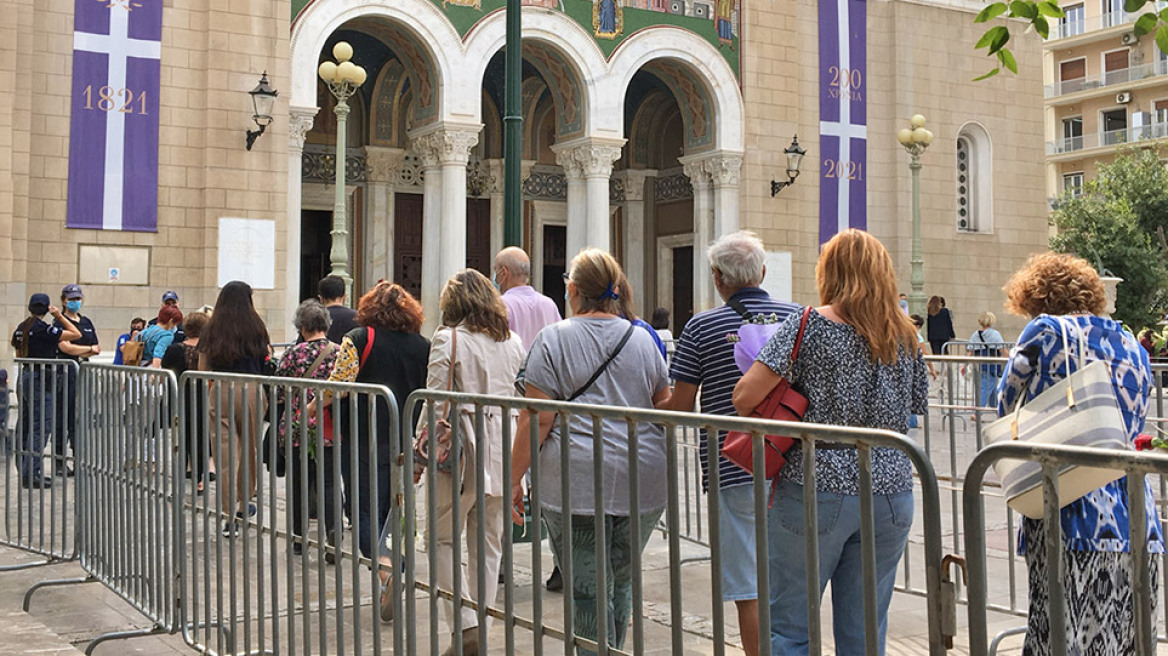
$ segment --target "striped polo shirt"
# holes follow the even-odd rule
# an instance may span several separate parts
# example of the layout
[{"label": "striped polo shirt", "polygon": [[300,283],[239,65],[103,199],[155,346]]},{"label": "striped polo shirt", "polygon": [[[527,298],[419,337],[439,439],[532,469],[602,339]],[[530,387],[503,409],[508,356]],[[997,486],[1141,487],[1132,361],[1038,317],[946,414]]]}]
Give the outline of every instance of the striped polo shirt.
[{"label": "striped polo shirt", "polygon": [[[741,315],[728,305],[697,313],[688,321],[679,337],[670,370],[670,378],[699,386],[702,412],[715,415],[736,416],[737,412],[732,403],[732,391],[742,375],[734,361],[734,345],[729,338],[737,333],[743,322]],[[801,309],[799,305],[772,299],[766,291],[755,287],[739,289],[730,299],[739,301],[753,314],[777,315],[779,323],[792,313]],[[719,455],[720,488],[752,483],[752,475]],[[703,476],[703,489],[708,486],[708,438],[703,430],[700,453]],[[719,452],[725,437],[725,432],[719,432],[718,441]]]}]

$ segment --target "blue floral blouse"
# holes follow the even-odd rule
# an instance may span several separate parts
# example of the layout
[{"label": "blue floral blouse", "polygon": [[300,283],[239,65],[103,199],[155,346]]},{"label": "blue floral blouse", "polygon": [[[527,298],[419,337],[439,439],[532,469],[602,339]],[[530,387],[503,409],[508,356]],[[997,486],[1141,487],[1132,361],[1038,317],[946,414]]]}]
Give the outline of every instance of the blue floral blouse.
[{"label": "blue floral blouse", "polygon": [[[1133,442],[1145,425],[1152,375],[1147,354],[1132,335],[1116,321],[1094,316],[1073,316],[1055,317],[1041,314],[1025,327],[1010,357],[999,385],[998,415],[1003,416],[1012,411],[1024,391],[1029,401],[1066,376],[1065,354],[1059,320],[1073,322],[1084,332],[1088,361],[1103,360],[1111,366],[1115,389],[1129,441]],[[1125,477],[1098,489],[1061,509],[1061,524],[1064,541],[1069,549],[1077,551],[1126,552],[1130,550],[1128,501]],[[1147,481],[1147,503],[1149,552],[1164,553],[1162,530],[1155,506],[1151,481]],[[1025,519],[1020,529],[1019,553],[1024,553],[1027,528],[1037,528],[1036,520]],[[1068,323],[1068,342],[1072,351],[1078,351],[1078,336],[1072,332]]]}]

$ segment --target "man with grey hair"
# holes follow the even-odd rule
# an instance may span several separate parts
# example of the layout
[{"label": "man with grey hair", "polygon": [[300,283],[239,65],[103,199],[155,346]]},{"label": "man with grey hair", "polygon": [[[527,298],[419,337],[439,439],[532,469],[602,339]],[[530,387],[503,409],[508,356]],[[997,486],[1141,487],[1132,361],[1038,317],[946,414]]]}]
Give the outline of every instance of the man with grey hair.
[{"label": "man with grey hair", "polygon": [[502,293],[502,300],[507,308],[510,330],[519,335],[523,342],[524,348],[529,350],[537,334],[543,327],[561,320],[561,316],[557,307],[551,299],[532,288],[529,283],[531,270],[530,258],[521,248],[512,246],[503,249],[496,256],[494,262],[494,282]]},{"label": "man with grey hair", "polygon": [[[737,416],[731,393],[742,375],[734,360],[734,344],[730,339],[746,321],[757,315],[780,322],[800,309],[797,305],[774,299],[759,286],[766,275],[764,245],[752,232],[740,231],[723,236],[709,247],[708,258],[715,287],[727,304],[697,314],[688,321],[679,337],[669,375],[676,383],[669,410],[692,411],[700,389],[701,410],[708,414]],[[736,605],[744,651],[751,656],[758,656],[758,633],[755,537],[755,521],[751,474],[718,455],[720,526],[723,601],[733,601]],[[719,454],[726,432],[719,432],[714,441],[703,430],[700,451],[704,488],[708,488],[710,449]]]}]

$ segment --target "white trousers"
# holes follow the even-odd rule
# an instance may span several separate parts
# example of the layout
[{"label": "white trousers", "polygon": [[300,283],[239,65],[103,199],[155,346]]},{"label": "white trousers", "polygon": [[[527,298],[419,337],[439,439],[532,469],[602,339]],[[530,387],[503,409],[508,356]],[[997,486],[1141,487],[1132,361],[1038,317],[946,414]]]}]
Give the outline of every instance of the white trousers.
[{"label": "white trousers", "polygon": [[[494,606],[498,591],[498,575],[503,549],[503,532],[506,527],[504,512],[504,499],[497,496],[484,496],[486,526],[479,527],[476,493],[476,481],[473,453],[463,453],[466,467],[458,517],[453,514],[453,495],[457,490],[457,481],[451,476],[440,472],[437,476],[437,516],[428,524],[430,545],[436,545],[438,562],[437,583],[442,591],[453,592],[455,576],[460,578],[462,597],[487,606]],[[461,528],[461,540],[468,565],[465,569],[460,561],[455,563],[453,555],[455,524]],[[461,610],[461,626],[463,630],[478,626],[476,609],[464,605]],[[453,633],[454,627],[454,603],[444,599],[442,606],[445,620]],[[486,590],[478,590],[477,582],[480,567],[485,570]],[[485,534],[485,554],[478,551],[478,533],[481,529]]]}]

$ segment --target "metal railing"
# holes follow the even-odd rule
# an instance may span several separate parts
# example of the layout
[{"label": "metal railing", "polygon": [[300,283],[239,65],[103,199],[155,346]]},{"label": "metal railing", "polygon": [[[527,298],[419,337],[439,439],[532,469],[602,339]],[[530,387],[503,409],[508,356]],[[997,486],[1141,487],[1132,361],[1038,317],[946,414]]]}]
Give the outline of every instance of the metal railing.
[{"label": "metal railing", "polygon": [[[542,501],[549,494],[553,504],[581,512],[571,501],[574,495],[591,489],[590,523],[596,535],[594,562],[607,561],[602,490],[628,491],[628,517],[641,517],[642,487],[651,485],[644,454],[656,447],[650,433],[642,434],[643,426],[657,426],[664,430],[665,511],[669,526],[680,526],[678,438],[679,428],[755,431],[755,470],[762,470],[762,432],[797,434],[802,443],[805,490],[816,490],[815,451],[821,441],[857,446],[860,469],[860,500],[864,570],[862,590],[867,654],[877,653],[877,617],[871,460],[873,448],[888,447],[905,453],[919,477],[918,492],[923,503],[924,565],[928,603],[929,649],[936,656],[945,652],[940,615],[940,524],[938,487],[929,461],[921,449],[906,437],[885,431],[602,406],[428,391],[414,392],[405,407],[424,402],[424,424],[431,432],[437,428],[436,405],[450,403],[455,417],[468,414],[476,435],[482,435],[489,416],[500,419],[504,436],[515,433],[513,413],[549,413],[559,435],[576,431],[590,436],[591,462],[603,462],[606,448],[626,458],[627,481],[607,478],[604,467],[581,467],[577,460],[582,454],[569,448],[531,460],[530,514],[535,525],[549,512],[555,521],[561,516]],[[644,653],[647,637],[642,556],[636,547],[628,555],[631,581],[621,581],[631,589],[632,648],[622,652],[619,638],[610,645],[603,629],[594,635],[575,613],[574,594],[562,595],[562,626],[548,626],[539,576],[534,576],[524,598],[530,616],[520,611],[514,573],[518,564],[509,532],[502,532],[501,563],[505,576],[502,604],[479,603],[477,595],[466,595],[462,573],[452,574],[453,587],[447,588],[439,583],[440,562],[431,538],[427,540],[429,579],[419,573],[413,553],[406,553],[406,588],[429,591],[430,641],[421,651],[437,651],[442,633],[461,634],[465,612],[471,612],[477,623],[479,651],[488,647],[487,617],[503,620],[505,653],[543,653],[544,638],[563,639],[565,655],[575,648],[603,653]],[[473,503],[479,530],[465,536],[481,555],[486,550],[487,498],[483,487],[447,492],[451,524],[449,567],[462,563],[463,503]],[[656,635],[652,644],[680,652],[684,643],[680,533],[669,533],[669,635]],[[814,495],[804,494],[807,589],[819,590],[818,509]],[[758,521],[755,528],[758,598],[769,599],[768,543],[767,522]],[[441,485],[459,486],[455,476],[439,479],[433,455],[426,471],[426,513],[433,518],[440,513],[437,496]],[[807,597],[809,653],[820,654],[822,649],[819,594]],[[726,557],[717,540],[711,540],[709,596],[716,600],[721,597],[721,569]],[[572,585],[577,546],[562,540],[556,547],[566,586]],[[710,536],[718,535],[718,472],[712,467],[707,510]],[[720,603],[713,604],[713,654],[725,654],[725,620]],[[764,481],[756,477],[753,488],[756,517],[767,517],[769,499]],[[769,652],[770,606],[764,602],[759,605],[760,651]],[[483,448],[477,448],[464,464],[478,481],[487,473]],[[461,420],[452,423],[452,471],[461,470]],[[531,418],[529,435],[516,435],[516,444],[529,438],[531,453],[540,454],[539,420]],[[577,476],[560,476],[558,487],[540,489],[543,467]],[[453,605],[449,632],[438,627],[438,608],[442,600]],[[415,491],[408,484],[405,488],[406,527],[413,524]],[[502,450],[502,481],[513,481],[510,449]],[[542,551],[531,549],[530,571],[541,572],[544,566]],[[417,601],[407,595],[404,610],[407,619],[419,617]],[[629,545],[644,544],[638,522],[631,521]],[[484,590],[490,583],[487,568],[480,568],[473,589]],[[405,654],[417,654],[419,635],[408,634]],[[606,626],[605,604],[597,601],[596,626]],[[597,567],[595,590],[606,590],[604,567]],[[390,523],[394,544],[401,544],[399,523]],[[531,631],[531,643],[520,643],[517,628]],[[581,486],[580,478],[591,478],[591,485]]]},{"label": "metal railing", "polygon": [[1168,138],[1168,123],[1162,122],[1156,122],[1146,125],[1129,127],[1124,129],[1088,134],[1084,136],[1068,138],[1053,142],[1047,142],[1046,151],[1047,155],[1060,154],[1081,150],[1157,139]]},{"label": "metal railing", "polygon": [[1121,469],[1125,472],[1130,512],[1129,539],[1132,549],[1132,588],[1134,600],[1134,619],[1137,655],[1151,656],[1156,653],[1156,622],[1152,612],[1152,583],[1150,579],[1147,529],[1145,475],[1150,474],[1168,474],[1168,454],[1153,454],[1018,442],[992,444],[980,451],[970,464],[964,484],[963,502],[969,602],[967,606],[970,630],[970,652],[972,656],[986,656],[989,648],[987,630],[987,601],[988,587],[983,484],[988,469],[997,461],[1007,459],[1039,462],[1042,468],[1044,509],[1043,524],[1045,536],[1042,546],[1046,551],[1046,563],[1050,649],[1057,656],[1067,655],[1066,594],[1061,564],[1063,545],[1058,492],[1060,471],[1065,465]]},{"label": "metal railing", "polygon": [[19,400],[13,407],[18,413],[16,432],[10,445],[6,444],[2,494],[4,498],[4,528],[0,544],[41,556],[43,560],[0,567],[0,571],[25,568],[73,560],[77,557],[76,531],[72,509],[75,487],[68,476],[55,477],[56,472],[64,473],[74,461],[68,452],[68,445],[76,441],[70,432],[74,427],[68,399],[75,396],[78,364],[70,360],[17,358],[14,391]]},{"label": "metal railing", "polygon": [[[200,494],[197,478],[180,481],[176,502],[181,509],[177,539],[184,547],[179,569],[182,582],[181,626],[185,643],[205,654],[266,653],[291,654],[332,653],[400,653],[402,628],[396,628],[391,649],[379,620],[382,577],[393,571],[387,546],[377,540],[385,522],[401,524],[400,490],[390,496],[389,485],[401,486],[400,476],[393,481],[388,473],[400,450],[397,405],[390,391],[382,386],[187,371],[180,379],[182,435],[191,448],[179,451],[178,470],[199,470],[189,453],[202,460],[214,456],[218,472],[214,485],[205,473]],[[333,429],[334,446],[325,446],[325,426]],[[314,511],[319,520],[315,532],[308,527]],[[309,502],[309,485],[316,485],[316,500]],[[315,402],[326,395],[336,400],[330,405]],[[401,593],[400,577],[394,577],[393,589]],[[340,519],[347,514],[351,523],[346,531]],[[346,495],[339,494],[344,480]]]},{"label": "metal railing", "polygon": [[[546,640],[562,641],[566,655],[577,648],[610,653],[641,653],[645,646],[669,643],[676,652],[695,638],[685,619],[721,595],[721,569],[727,558],[717,539],[720,521],[717,467],[704,498],[697,454],[699,430],[755,430],[757,468],[761,468],[762,432],[798,433],[803,443],[804,489],[816,489],[815,450],[823,442],[856,444],[861,471],[862,543],[870,554],[874,537],[871,462],[874,448],[894,448],[906,454],[917,474],[917,500],[923,503],[904,557],[903,589],[927,598],[930,654],[944,653],[940,606],[956,601],[941,591],[942,501],[930,456],[941,444],[926,433],[924,450],[905,437],[884,431],[497,397],[418,392],[406,403],[409,410],[426,405],[424,426],[436,428],[435,402],[449,401],[461,407],[477,430],[488,417],[499,416],[505,436],[514,432],[518,413],[551,412],[560,426],[582,421],[588,432],[626,435],[633,454],[643,450],[637,427],[651,424],[663,433],[665,494],[663,539],[653,537],[655,521],[628,529],[634,545],[650,539],[653,556],[630,553],[632,604],[630,645],[624,652],[602,634],[589,637],[580,633],[572,594],[546,605],[541,576],[551,563],[544,546],[514,544],[509,530],[502,537],[500,602],[479,604],[463,591],[491,586],[484,570],[469,584],[454,576],[441,585],[437,544],[428,529],[419,559],[409,538],[416,525],[436,529],[440,474],[428,467],[422,494],[409,483],[408,441],[400,434],[396,403],[386,388],[308,380],[188,372],[180,381],[178,398],[168,374],[156,370],[86,364],[83,368],[85,434],[98,444],[79,449],[79,512],[94,515],[82,521],[82,559],[90,580],[102,581],[153,621],[152,629],[101,638],[181,630],[186,643],[204,653],[335,653],[368,653],[390,648],[403,655],[439,649],[446,636],[458,633],[464,612],[475,616],[481,646],[505,644],[510,653],[544,653]],[[337,397],[337,412],[326,420],[321,403],[314,409],[318,427],[330,421],[336,434],[359,435],[367,428],[378,440],[342,439],[332,458],[320,456],[319,436],[291,410],[328,391]],[[311,470],[319,485],[328,473],[366,491],[380,491],[388,477],[387,494],[352,494],[347,498],[302,495]],[[682,586],[683,540],[709,553],[710,578]],[[731,624],[715,602],[707,634],[714,654],[724,654]],[[451,562],[461,562],[463,536],[483,554],[487,533],[450,525]],[[874,653],[876,609],[870,569],[863,590],[868,651]],[[818,594],[807,599],[810,653],[822,652]],[[630,500],[655,477],[635,456],[628,461]],[[538,459],[532,466],[531,521],[537,528],[544,512]],[[347,541],[328,534],[328,507],[338,516],[348,509]],[[805,532],[815,537],[819,520],[814,496],[804,495]],[[769,500],[763,480],[753,485],[755,515],[766,518]],[[574,468],[566,451],[560,468],[604,485],[603,471]],[[769,599],[769,574],[764,556],[756,567],[760,599]],[[468,498],[479,520],[485,520],[484,492],[476,487]],[[813,539],[807,557],[808,582],[818,581],[818,558]],[[466,464],[480,481],[487,463],[478,449]],[[755,538],[760,555],[768,552],[767,524],[756,523]],[[565,581],[573,581],[571,545],[561,544]],[[668,570],[647,586],[644,569],[649,561]],[[510,448],[501,452],[503,481],[510,480]],[[403,568],[402,576],[390,576],[384,609],[381,602],[382,577]],[[451,517],[457,516],[461,495],[448,490]],[[502,620],[502,638],[486,629],[488,618]],[[214,482],[203,465],[214,455],[219,472]],[[770,608],[763,602],[758,613],[765,637]],[[440,615],[447,602],[452,609],[448,628],[439,627]],[[646,603],[647,593],[662,620],[654,623]],[[594,440],[595,454],[604,459],[606,440]],[[320,519],[314,530],[307,520],[314,506]],[[380,620],[386,614],[396,617],[392,632]],[[964,403],[967,392],[956,391],[949,400]],[[560,494],[571,499],[566,476]]]},{"label": "metal railing", "polygon": [[1057,21],[1050,31],[1050,39],[1055,40],[1080,35],[1090,31],[1108,28],[1134,22],[1139,14],[1131,14],[1120,9],[1077,20],[1068,20],[1064,19]]}]

